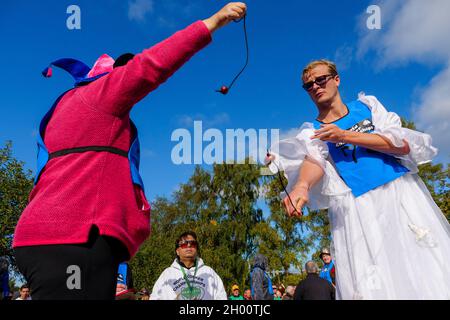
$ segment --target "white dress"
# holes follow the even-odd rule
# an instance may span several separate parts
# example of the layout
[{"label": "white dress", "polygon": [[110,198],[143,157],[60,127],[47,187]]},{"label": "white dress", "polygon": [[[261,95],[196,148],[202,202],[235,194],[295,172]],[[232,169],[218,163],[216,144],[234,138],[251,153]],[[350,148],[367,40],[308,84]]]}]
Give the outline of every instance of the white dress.
[{"label": "white dress", "polygon": [[310,210],[328,209],[332,235],[332,253],[336,268],[336,279],[337,299],[450,299],[450,225],[433,200],[428,190],[417,174],[417,165],[428,162],[437,154],[437,149],[432,147],[429,135],[401,127],[400,118],[394,113],[388,112],[376,98],[361,93],[358,99],[371,109],[375,133],[380,134],[390,139],[395,146],[403,146],[402,139],[408,140],[411,151],[409,155],[397,157],[410,172],[395,180],[370,191],[356,198],[338,174],[329,156],[326,143],[317,139],[311,140],[314,128],[312,123],[304,123],[296,137],[283,140],[272,146],[272,152],[276,158],[269,167],[274,174],[279,168],[284,171],[288,181],[287,192],[291,191],[298,178],[299,168],[305,156],[315,159],[324,170],[325,174],[321,181],[309,193],[310,201],[308,206]]}]

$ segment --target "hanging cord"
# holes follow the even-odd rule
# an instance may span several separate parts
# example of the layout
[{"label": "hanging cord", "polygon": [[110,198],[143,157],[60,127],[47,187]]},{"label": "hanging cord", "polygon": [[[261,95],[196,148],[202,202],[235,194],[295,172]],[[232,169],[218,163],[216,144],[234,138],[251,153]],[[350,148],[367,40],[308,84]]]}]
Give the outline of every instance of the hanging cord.
[{"label": "hanging cord", "polygon": [[[303,208],[300,213],[296,208],[296,206],[294,205],[292,200],[289,194],[283,181],[283,177],[281,175],[281,171],[279,167],[275,162],[270,162],[272,163],[277,167],[277,171],[279,180],[284,192],[285,192],[291,204],[294,209],[294,213],[295,212],[302,217],[303,215]],[[269,150],[267,153],[268,158],[270,155]],[[303,231],[303,227],[302,225],[302,229]]]},{"label": "hanging cord", "polygon": [[238,23],[243,20],[243,29],[245,38],[246,54],[246,61],[243,67],[240,71],[234,78],[230,84],[229,86],[223,86],[218,90],[215,91],[223,94],[227,94],[235,82],[245,69],[247,67],[249,59],[249,54],[248,39],[246,27],[246,14],[245,16],[238,20],[232,20],[236,23]]}]

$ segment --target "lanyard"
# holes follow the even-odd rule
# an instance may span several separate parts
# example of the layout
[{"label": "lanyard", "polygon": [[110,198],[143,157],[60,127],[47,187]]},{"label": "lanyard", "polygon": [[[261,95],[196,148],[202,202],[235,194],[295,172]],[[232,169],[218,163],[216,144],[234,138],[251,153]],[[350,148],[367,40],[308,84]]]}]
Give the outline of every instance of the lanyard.
[{"label": "lanyard", "polygon": [[[184,280],[185,279],[187,285],[191,293],[193,289],[193,288],[187,276],[183,266],[178,262],[180,266],[183,276]],[[195,269],[193,277],[195,278],[198,268],[198,262],[196,258],[195,263]]]}]

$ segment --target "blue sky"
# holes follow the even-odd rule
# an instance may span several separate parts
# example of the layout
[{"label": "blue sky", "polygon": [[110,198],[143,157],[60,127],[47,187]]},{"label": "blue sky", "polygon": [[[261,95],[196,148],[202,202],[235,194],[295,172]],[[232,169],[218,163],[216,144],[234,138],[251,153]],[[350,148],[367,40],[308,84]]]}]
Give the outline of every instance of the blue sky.
[{"label": "blue sky", "polygon": [[[158,195],[168,196],[193,173],[193,165],[173,165],[170,152],[176,143],[170,140],[172,132],[179,127],[193,131],[193,120],[202,120],[204,126],[220,129],[277,129],[286,132],[315,117],[315,108],[300,85],[300,73],[303,66],[313,59],[326,58],[337,61],[342,81],[341,92],[345,101],[355,99],[359,91],[376,95],[387,108],[406,118],[417,121],[420,129],[431,132],[441,151],[438,161],[448,162],[449,149],[446,142],[450,105],[450,44],[445,30],[449,30],[448,20],[440,12],[448,12],[449,1],[437,0],[427,6],[421,1],[384,1],[324,0],[319,2],[303,1],[263,1],[249,0],[247,23],[250,52],[249,65],[230,93],[225,97],[213,91],[223,84],[228,84],[244,63],[245,57],[242,24],[232,24],[216,32],[212,43],[194,57],[168,81],[134,107],[131,115],[139,129],[142,153],[141,170],[148,198],[152,201]],[[15,156],[26,163],[26,167],[35,170],[36,136],[39,121],[58,95],[74,84],[70,76],[56,68],[52,78],[46,80],[40,73],[51,61],[64,57],[78,58],[90,66],[103,52],[115,57],[124,52],[138,53],[197,20],[206,18],[228,2],[224,1],[196,0],[168,0],[30,1],[2,1],[0,24],[2,71],[0,97],[0,144],[12,139]],[[370,30],[365,27],[366,9],[373,3],[381,7],[382,30]],[[66,27],[67,7],[74,4],[81,8],[81,30],[70,30]]]}]

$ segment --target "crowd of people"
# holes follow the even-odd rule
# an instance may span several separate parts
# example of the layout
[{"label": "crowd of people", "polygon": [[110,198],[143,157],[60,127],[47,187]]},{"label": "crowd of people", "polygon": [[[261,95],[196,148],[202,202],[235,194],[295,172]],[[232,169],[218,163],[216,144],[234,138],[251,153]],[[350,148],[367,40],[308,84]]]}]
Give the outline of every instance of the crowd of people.
[{"label": "crowd of people", "polygon": [[[305,265],[306,278],[295,285],[273,284],[268,272],[268,258],[261,254],[257,254],[254,258],[250,274],[250,287],[245,288],[242,292],[238,284],[233,284],[227,298],[224,286],[219,276],[210,267],[207,273],[199,272],[196,267],[191,281],[189,279],[196,260],[204,266],[204,262],[198,258],[199,247],[196,234],[190,230],[177,238],[176,247],[177,256],[172,266],[164,271],[153,288],[153,292],[150,296],[148,289],[143,288],[137,295],[138,300],[186,299],[251,300],[335,300],[335,266],[329,249],[325,248],[321,250],[320,256],[323,266],[320,270],[317,264],[313,261],[308,261]],[[218,286],[216,291],[207,284],[205,274],[214,274],[214,284]],[[196,288],[210,288],[205,290],[191,288],[194,279],[199,286]],[[190,295],[182,292],[191,291],[195,293]],[[176,268],[172,270],[174,263]]]},{"label": "crowd of people", "polygon": [[137,292],[133,288],[132,274],[130,266],[126,263],[122,263],[119,267],[116,295],[117,301],[126,299],[133,300],[335,300],[335,268],[330,251],[326,248],[322,249],[320,255],[323,265],[320,271],[315,261],[308,261],[305,265],[306,278],[295,285],[273,284],[268,272],[268,260],[266,256],[258,254],[254,257],[250,275],[250,287],[244,288],[242,295],[239,285],[235,283],[231,287],[230,293],[227,295],[223,282],[219,275],[199,257],[200,248],[196,233],[192,231],[186,231],[175,240],[175,258],[172,264],[161,273],[151,292],[146,287]]}]

